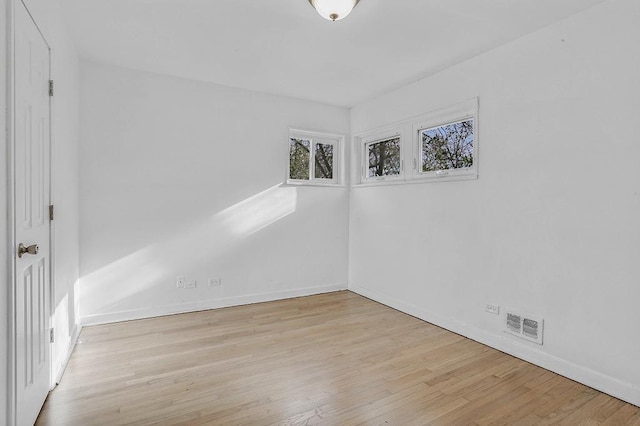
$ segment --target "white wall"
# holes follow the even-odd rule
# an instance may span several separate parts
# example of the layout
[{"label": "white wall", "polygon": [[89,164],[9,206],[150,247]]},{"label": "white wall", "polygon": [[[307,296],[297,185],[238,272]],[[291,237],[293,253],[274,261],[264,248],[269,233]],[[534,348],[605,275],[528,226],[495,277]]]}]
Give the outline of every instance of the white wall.
[{"label": "white wall", "polygon": [[[6,114],[2,113],[0,117],[0,232],[0,240],[2,244],[0,251],[0,279],[2,283],[0,290],[0,423],[7,419],[8,363],[8,329],[9,325],[8,316],[8,301],[10,280],[8,268],[9,262],[7,254],[9,250],[8,238],[7,205],[7,155]],[[7,35],[6,0],[0,0],[0,47],[0,105],[3,109],[7,106],[6,81]]]},{"label": "white wall", "polygon": [[[640,276],[637,265],[640,254],[640,167],[640,143],[637,126],[640,103],[640,61],[634,47],[640,36],[640,3],[635,0],[612,0],[514,42],[352,109],[352,130],[355,134],[478,96],[480,100],[479,133],[479,180],[470,181],[353,188],[351,198],[350,233],[350,289],[524,358],[640,405],[640,340],[635,326],[640,322]],[[501,318],[484,312],[487,303],[510,307],[545,318],[545,341],[542,347],[503,334]]]},{"label": "white wall", "polygon": [[[81,274],[81,314],[85,323],[111,321],[257,301],[347,288],[348,219],[348,188],[283,187],[288,158],[288,127],[348,134],[350,115],[346,109],[92,63],[81,63]],[[198,281],[195,289],[176,289],[176,276]],[[208,278],[222,278],[222,287],[208,287]]]},{"label": "white wall", "polygon": [[[52,352],[54,375],[59,375],[64,362],[69,355],[74,333],[78,331],[79,318],[77,314],[78,298],[74,290],[79,278],[79,204],[78,165],[79,93],[78,60],[75,48],[68,35],[58,2],[49,0],[27,0],[26,4],[51,48],[51,76],[56,82],[57,88],[56,95],[52,100],[52,202],[56,204],[57,217],[53,225],[54,237],[54,305],[53,324],[56,329],[56,340]],[[3,344],[0,351],[0,360],[2,367],[0,374],[0,419],[6,418],[6,404],[7,362],[6,358],[7,322],[3,321],[0,339]],[[8,227],[6,213],[6,149],[2,148],[0,156],[3,171],[0,192],[3,207],[0,212],[0,240],[9,241],[6,234]],[[9,261],[3,249],[0,259],[0,273],[7,285],[0,293],[0,318],[7,318],[9,278],[6,269]],[[0,81],[5,82],[5,48],[5,0],[0,5],[0,21],[3,25],[0,37]],[[5,87],[3,83],[1,90],[2,104],[6,104],[4,95]],[[0,119],[4,130],[5,114]],[[5,148],[5,131],[1,136]],[[13,247],[8,247],[10,253]]]}]

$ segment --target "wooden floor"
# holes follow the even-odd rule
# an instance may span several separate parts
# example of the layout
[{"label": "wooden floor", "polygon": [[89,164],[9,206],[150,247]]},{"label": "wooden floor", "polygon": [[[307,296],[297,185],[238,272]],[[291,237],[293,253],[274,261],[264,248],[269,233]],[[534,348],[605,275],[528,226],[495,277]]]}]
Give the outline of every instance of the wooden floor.
[{"label": "wooden floor", "polygon": [[334,425],[514,425],[640,425],[640,409],[575,382],[347,291],[296,299],[84,328],[61,384],[51,393],[36,424],[41,425],[304,425],[311,424]]}]

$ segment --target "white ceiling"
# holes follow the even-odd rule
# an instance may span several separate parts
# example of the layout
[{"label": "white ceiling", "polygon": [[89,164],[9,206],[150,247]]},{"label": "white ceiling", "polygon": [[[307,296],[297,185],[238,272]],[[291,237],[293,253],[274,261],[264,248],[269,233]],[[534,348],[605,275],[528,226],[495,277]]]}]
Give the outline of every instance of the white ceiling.
[{"label": "white ceiling", "polygon": [[306,0],[62,0],[72,34],[83,58],[125,67],[344,106],[351,106],[515,39],[599,3],[605,0],[363,0],[346,19],[336,22],[326,21],[319,16]]}]

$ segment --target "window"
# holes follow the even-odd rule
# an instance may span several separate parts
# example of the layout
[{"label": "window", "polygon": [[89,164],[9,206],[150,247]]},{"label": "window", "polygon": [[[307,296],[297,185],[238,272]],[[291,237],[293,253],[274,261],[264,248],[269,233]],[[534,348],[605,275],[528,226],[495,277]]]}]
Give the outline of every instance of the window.
[{"label": "window", "polygon": [[417,132],[419,151],[419,174],[426,176],[430,175],[443,176],[453,172],[457,174],[467,173],[474,173],[474,137],[475,133],[473,117],[463,120],[426,128],[419,128]]},{"label": "window", "polygon": [[[394,123],[369,131],[354,135],[353,170],[352,176],[357,185],[367,185],[417,183],[432,180],[447,181],[477,179],[478,171],[478,99],[476,98],[413,118]],[[359,162],[361,167],[356,168]]]},{"label": "window", "polygon": [[342,136],[325,134],[303,131],[291,130],[289,138],[289,162],[287,183],[300,184],[335,185],[339,183],[338,159]]},{"label": "window", "polygon": [[396,129],[392,129],[385,132],[376,133],[360,140],[362,145],[361,146],[362,170],[361,181],[379,181],[396,180],[401,178],[403,173],[402,167],[403,163],[402,154],[402,137],[400,132]]},{"label": "window", "polygon": [[334,180],[334,161],[335,143],[327,142],[316,142],[314,145],[314,179],[323,179]]},{"label": "window", "polygon": [[400,174],[401,159],[400,156],[400,138],[396,137],[390,139],[369,143],[367,144],[368,162],[367,178],[389,176],[395,176]]}]

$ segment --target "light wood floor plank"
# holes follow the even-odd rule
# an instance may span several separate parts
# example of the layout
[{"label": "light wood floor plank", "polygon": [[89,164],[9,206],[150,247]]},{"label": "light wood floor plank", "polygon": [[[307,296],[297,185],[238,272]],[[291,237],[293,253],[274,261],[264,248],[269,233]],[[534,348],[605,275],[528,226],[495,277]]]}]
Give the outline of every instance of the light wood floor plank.
[{"label": "light wood floor plank", "polygon": [[512,425],[574,424],[595,425],[640,424],[640,409],[545,370],[347,291],[294,299],[84,328],[61,384],[50,394],[36,424],[41,425],[368,425]]}]

